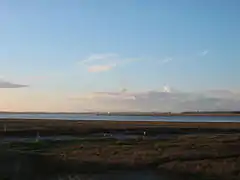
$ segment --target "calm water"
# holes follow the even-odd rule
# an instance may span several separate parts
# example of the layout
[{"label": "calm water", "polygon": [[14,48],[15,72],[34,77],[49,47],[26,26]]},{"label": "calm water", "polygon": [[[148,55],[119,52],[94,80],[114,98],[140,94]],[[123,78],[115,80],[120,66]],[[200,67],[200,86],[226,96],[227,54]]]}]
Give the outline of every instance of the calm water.
[{"label": "calm water", "polygon": [[124,115],[126,116],[110,115],[104,115],[84,114],[73,114],[53,113],[49,114],[43,113],[27,114],[29,113],[2,113],[1,115],[0,113],[0,118],[12,118],[33,119],[51,119],[72,120],[108,120],[125,121],[123,120],[132,121],[157,121],[178,122],[240,122],[240,116],[188,116],[132,116]]}]

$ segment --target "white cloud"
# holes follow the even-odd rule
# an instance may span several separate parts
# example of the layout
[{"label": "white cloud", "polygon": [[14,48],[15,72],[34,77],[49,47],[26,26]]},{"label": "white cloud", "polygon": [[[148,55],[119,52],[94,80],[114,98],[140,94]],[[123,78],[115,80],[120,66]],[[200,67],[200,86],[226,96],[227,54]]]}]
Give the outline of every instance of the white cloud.
[{"label": "white cloud", "polygon": [[27,87],[27,85],[12,83],[7,81],[1,80],[0,81],[0,88],[18,88]]},{"label": "white cloud", "polygon": [[174,59],[170,57],[168,57],[164,59],[160,61],[160,62],[164,64],[167,63],[168,63]]},{"label": "white cloud", "polygon": [[205,56],[210,52],[208,50],[205,50],[201,52],[200,54],[201,56]]},{"label": "white cloud", "polygon": [[87,58],[79,62],[79,64],[85,66],[88,71],[93,73],[107,71],[112,69],[118,66],[127,64],[137,60],[139,59],[133,58],[123,58],[118,55],[119,54],[111,53],[106,53],[104,54],[95,54],[91,55]]},{"label": "white cloud", "polygon": [[115,61],[118,56],[117,54],[111,53],[107,53],[105,54],[93,54],[91,55],[87,58],[79,62],[80,64],[84,64],[89,65],[87,64],[95,63],[97,61],[113,61],[113,60]]},{"label": "white cloud", "polygon": [[116,66],[114,65],[91,65],[93,66],[89,66],[88,69],[89,72],[95,72],[93,73],[106,71],[110,70]]}]

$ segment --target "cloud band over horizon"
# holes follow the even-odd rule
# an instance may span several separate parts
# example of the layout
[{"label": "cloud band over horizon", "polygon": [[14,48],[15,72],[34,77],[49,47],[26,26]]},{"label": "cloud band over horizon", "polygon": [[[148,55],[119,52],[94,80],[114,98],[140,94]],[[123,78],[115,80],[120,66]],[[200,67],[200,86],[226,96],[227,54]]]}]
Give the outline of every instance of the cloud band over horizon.
[{"label": "cloud band over horizon", "polygon": [[171,112],[194,111],[224,111],[233,110],[235,111],[240,110],[240,93],[234,93],[230,91],[222,91],[218,90],[214,91],[193,92],[169,91],[171,90],[165,91],[165,89],[162,91],[151,91],[131,93],[121,92],[96,92],[84,95],[77,100],[84,102],[91,102],[91,107],[99,110],[108,111],[150,111]]}]

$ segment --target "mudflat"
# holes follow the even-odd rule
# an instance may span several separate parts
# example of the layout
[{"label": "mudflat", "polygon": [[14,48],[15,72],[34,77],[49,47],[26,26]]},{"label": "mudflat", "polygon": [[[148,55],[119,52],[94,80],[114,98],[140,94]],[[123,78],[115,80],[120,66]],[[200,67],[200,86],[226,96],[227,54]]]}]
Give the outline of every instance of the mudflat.
[{"label": "mudflat", "polygon": [[102,121],[98,120],[78,121],[63,120],[43,119],[0,119],[0,133],[8,134],[12,134],[21,135],[21,133],[31,135],[31,133],[35,134],[36,131],[40,132],[44,135],[45,134],[51,135],[58,134],[86,134],[95,132],[114,131],[129,130],[134,131],[142,130],[155,131],[160,132],[160,130],[168,132],[169,134],[173,131],[179,131],[183,130],[183,133],[187,133],[189,131],[197,132],[227,131],[234,132],[240,130],[240,123],[232,122],[210,122],[212,123],[204,122],[172,122],[150,121]]},{"label": "mudflat", "polygon": [[[60,173],[94,173],[124,170],[125,171],[139,171],[148,170],[163,174],[168,174],[173,179],[214,179],[231,180],[240,179],[240,123],[186,123],[131,121],[76,121],[54,120],[38,120],[2,119],[0,122],[0,135],[2,139],[0,156],[1,160],[0,163],[2,168],[0,173],[7,177],[11,178],[15,171],[16,164],[18,164],[18,177],[28,176],[32,178],[42,176],[47,176]],[[21,138],[32,138],[27,141],[22,141]],[[13,138],[20,138],[15,141],[7,140]],[[61,139],[61,137],[73,137],[68,139]],[[55,137],[46,140],[44,137]],[[53,138],[59,137],[58,141]]]}]

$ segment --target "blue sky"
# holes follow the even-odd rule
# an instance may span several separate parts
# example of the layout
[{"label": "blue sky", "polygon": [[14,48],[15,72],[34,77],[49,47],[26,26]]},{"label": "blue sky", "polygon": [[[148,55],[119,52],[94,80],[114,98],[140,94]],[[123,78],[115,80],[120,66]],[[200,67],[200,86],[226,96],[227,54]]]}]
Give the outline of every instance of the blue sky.
[{"label": "blue sky", "polygon": [[[124,88],[131,92],[148,91],[159,91],[166,85],[178,90],[195,92],[216,89],[235,91],[239,91],[240,63],[240,33],[240,2],[236,0],[200,0],[152,0],[148,1],[142,0],[123,0],[119,1],[107,0],[34,0],[2,0],[0,4],[0,59],[1,63],[0,70],[3,81],[17,85],[30,85],[26,87],[5,92],[8,95],[16,97],[25,97],[27,93],[33,93],[35,98],[43,94],[51,94],[62,93],[58,99],[64,95],[68,97],[97,92],[117,92]],[[15,101],[8,107],[16,106]]]}]

